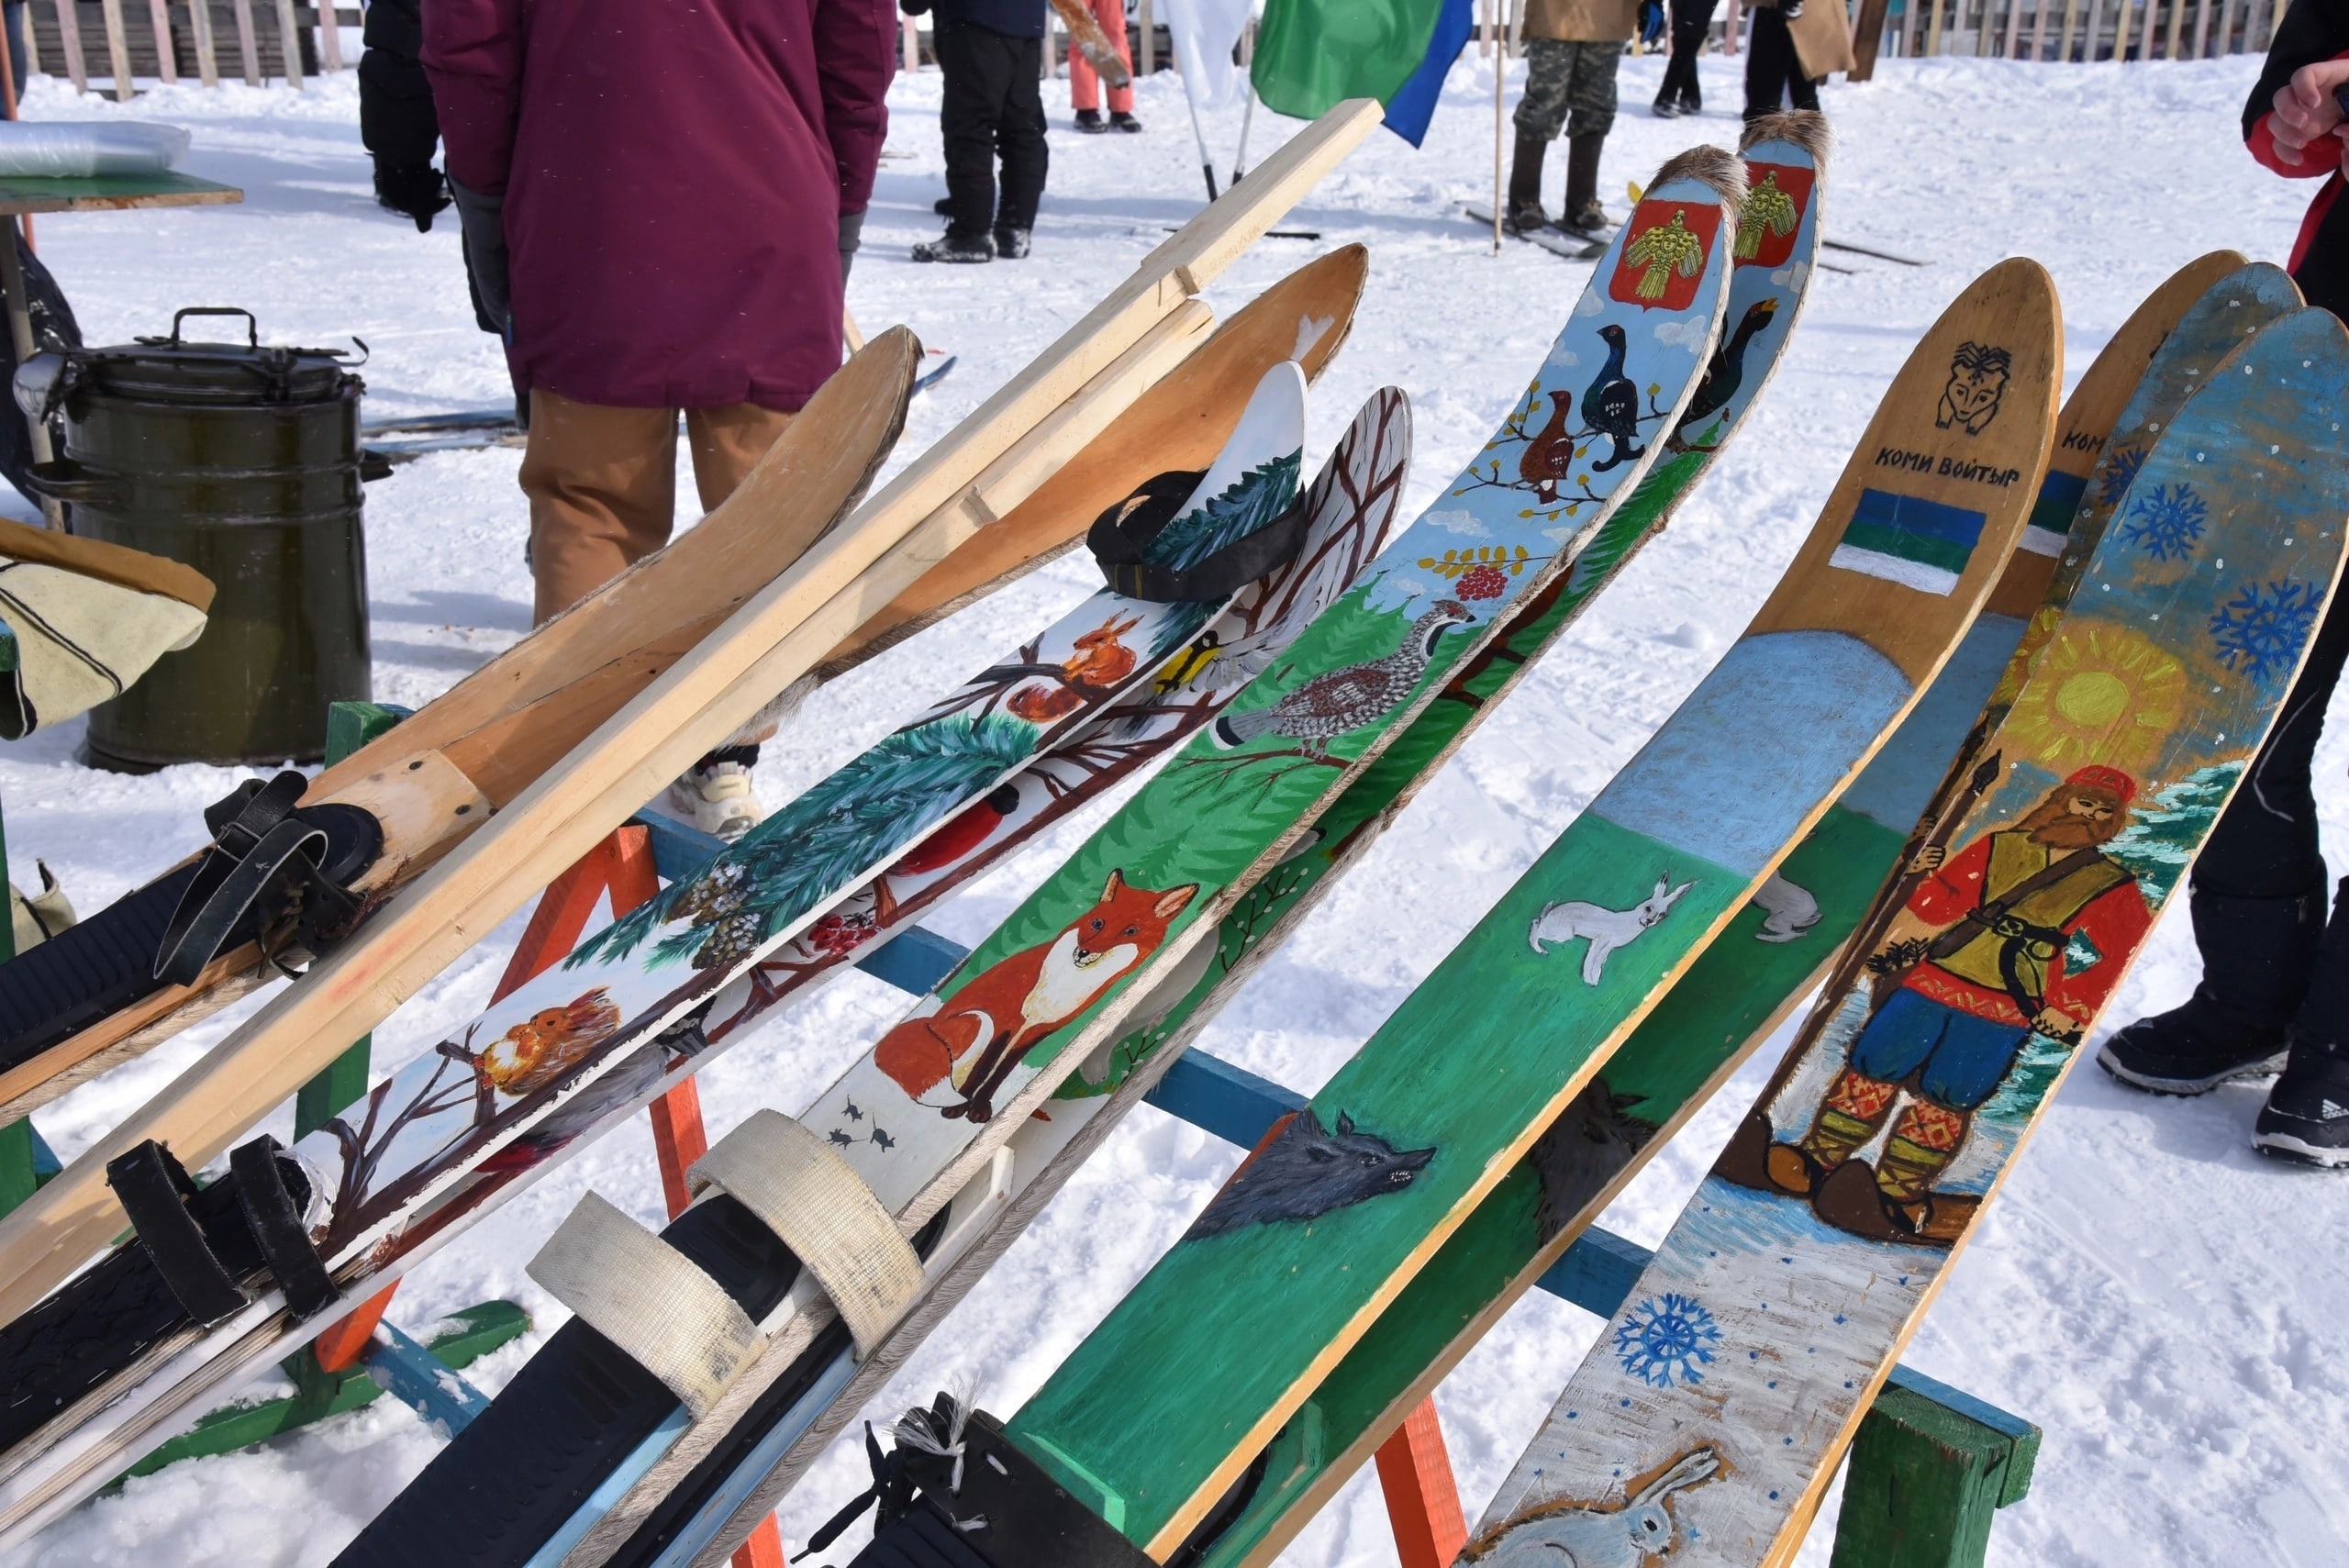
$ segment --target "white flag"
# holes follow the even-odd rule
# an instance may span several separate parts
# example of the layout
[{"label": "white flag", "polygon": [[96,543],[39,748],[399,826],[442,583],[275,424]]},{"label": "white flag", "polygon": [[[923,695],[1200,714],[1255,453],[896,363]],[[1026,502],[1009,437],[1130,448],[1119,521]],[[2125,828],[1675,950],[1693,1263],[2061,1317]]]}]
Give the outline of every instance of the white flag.
[{"label": "white flag", "polygon": [[1235,102],[1241,91],[1241,76],[1232,58],[1252,10],[1252,0],[1162,0],[1177,63],[1195,103],[1203,107],[1217,107]]}]

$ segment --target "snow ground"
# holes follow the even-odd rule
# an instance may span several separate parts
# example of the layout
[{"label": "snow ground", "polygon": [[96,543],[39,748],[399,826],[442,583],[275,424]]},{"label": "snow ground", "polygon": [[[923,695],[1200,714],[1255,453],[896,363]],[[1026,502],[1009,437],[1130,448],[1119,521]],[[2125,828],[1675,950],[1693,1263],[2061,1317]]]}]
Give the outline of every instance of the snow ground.
[{"label": "snow ground", "polygon": [[[1656,727],[1740,628],[1794,551],[1892,371],[1941,306],[1980,268],[2013,253],[2047,263],[2063,293],[2074,378],[2138,300],[2180,261],[2221,245],[2280,261],[2307,194],[2260,173],[2241,151],[2235,118],[2254,61],[2142,66],[1886,61],[1875,84],[1827,90],[1841,144],[1826,201],[1830,235],[1931,261],[1917,270],[1844,255],[1817,284],[1785,369],[1745,434],[1701,491],[1206,1036],[1204,1047],[1302,1089],[1326,1079]],[[2246,1146],[2255,1089],[2180,1103],[2134,1096],[2087,1069],[2075,1076],[1909,1354],[1909,1364],[2040,1422],[2046,1440],[2032,1496],[1999,1518],[1989,1557],[1999,1564],[2336,1565],[2349,1559],[2349,1184],[2254,1161]],[[246,187],[242,207],[40,219],[39,242],[95,343],[161,329],[178,305],[246,304],[277,341],[370,343],[371,415],[498,404],[505,377],[468,310],[452,221],[425,236],[372,206],[348,73],[300,96],[280,88],[157,89],[128,111],[194,130],[190,172]],[[1322,383],[1314,459],[1375,384],[1399,383],[1418,406],[1413,516],[1482,441],[1553,335],[1585,274],[1526,245],[1493,258],[1457,205],[1490,197],[1492,74],[1471,56],[1458,65],[1425,150],[1377,135],[1285,223],[1373,247],[1374,272],[1352,343]],[[900,453],[917,453],[1079,315],[1197,205],[1197,167],[1174,77],[1141,84],[1141,139],[1070,136],[1063,88],[1049,89],[1055,168],[1032,262],[945,272],[907,261],[941,187],[935,74],[898,81],[895,124],[850,301],[868,328],[903,319],[962,364],[917,406]],[[1201,1207],[1239,1153],[1147,1107],[1130,1119],[869,1412],[884,1418],[950,1381],[974,1379],[987,1407],[1013,1410]],[[80,1511],[15,1557],[25,1564],[321,1564],[431,1456],[437,1440],[390,1401],[256,1451],[173,1467]],[[418,704],[521,634],[529,618],[513,451],[431,456],[370,489],[377,696]],[[16,880],[45,857],[86,910],[199,842],[199,812],[235,775],[191,766],[133,780],[78,767],[76,724],[0,752]],[[887,729],[912,692],[940,688],[1084,593],[1086,567],[1064,561],[818,695],[760,771],[770,801],[805,785]],[[541,1329],[469,1373],[494,1391],[561,1316],[521,1265],[587,1187],[658,1222],[652,1149],[640,1127],[612,1137],[425,1265],[405,1284],[394,1317],[409,1328],[489,1296],[525,1302]],[[1441,1390],[1438,1404],[1472,1520],[1601,1325],[1549,1296],[1520,1305]],[[852,974],[706,1072],[702,1097],[714,1137],[764,1103],[796,1110],[885,1024],[901,999]],[[1603,183],[1609,203],[1691,139],[1734,145],[1737,61],[1705,61],[1709,116],[1674,123],[1646,117],[1659,62],[1628,61]],[[1758,1085],[1758,1068],[1730,1087],[1616,1204],[1606,1223],[1653,1245]],[[43,1132],[69,1158],[227,1031],[242,1008],[41,1112]],[[521,927],[514,920],[376,1032],[378,1068],[397,1064],[481,1006]],[[1366,1473],[1308,1529],[1285,1561],[1327,1568],[1393,1562],[1383,1504]],[[935,923],[973,940],[1100,817],[1098,810],[989,879]],[[2192,987],[2197,960],[2177,912],[2127,984],[2114,1018],[2173,1004]],[[792,1546],[864,1482],[862,1456],[842,1441],[782,1510]],[[1226,312],[1316,250],[1304,241],[1264,240],[1210,295]],[[2319,758],[2331,842],[2349,854],[2349,727],[2338,727]],[[44,81],[28,106],[38,117],[115,117],[126,111]],[[1239,133],[1237,109],[1206,117],[1223,159]],[[1820,1526],[1801,1560],[1824,1568],[1831,1529]],[[1257,155],[1291,127],[1258,117]]]}]

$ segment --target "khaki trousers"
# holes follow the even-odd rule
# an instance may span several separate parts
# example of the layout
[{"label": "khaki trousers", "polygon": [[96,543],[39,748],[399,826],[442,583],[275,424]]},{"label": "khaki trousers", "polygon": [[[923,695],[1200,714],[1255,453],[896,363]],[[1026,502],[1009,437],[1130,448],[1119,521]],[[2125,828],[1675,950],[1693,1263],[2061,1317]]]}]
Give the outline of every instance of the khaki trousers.
[{"label": "khaki trousers", "polygon": [[[533,389],[528,442],[518,481],[529,502],[536,624],[547,621],[669,540],[674,528],[677,410],[597,406]],[[685,410],[688,445],[701,506],[706,513],[723,502],[787,427],[794,416],[747,404]]]}]

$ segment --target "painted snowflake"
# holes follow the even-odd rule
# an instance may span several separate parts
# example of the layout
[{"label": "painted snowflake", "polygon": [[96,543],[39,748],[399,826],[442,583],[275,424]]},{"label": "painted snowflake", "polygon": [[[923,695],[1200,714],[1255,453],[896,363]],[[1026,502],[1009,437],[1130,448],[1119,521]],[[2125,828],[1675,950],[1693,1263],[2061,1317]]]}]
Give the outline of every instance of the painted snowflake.
[{"label": "painted snowflake", "polygon": [[2121,533],[2123,541],[2141,545],[2157,561],[2186,558],[2200,537],[2208,521],[2207,503],[2186,483],[2170,485],[2154,485],[2130,506]]},{"label": "painted snowflake", "polygon": [[1627,1373],[1660,1389],[1673,1386],[1676,1378],[1682,1385],[1692,1385],[1703,1380],[1699,1367],[1712,1363],[1716,1356],[1710,1348],[1722,1339],[1721,1331],[1711,1313],[1695,1299],[1674,1292],[1640,1303],[1615,1333],[1615,1350]]},{"label": "painted snowflake", "polygon": [[2109,508],[2117,506],[2133,484],[2145,460],[2146,450],[2142,448],[2126,448],[2110,452],[2102,470],[2099,495],[2099,503]]},{"label": "painted snowflake", "polygon": [[2210,618],[2209,626],[2222,667],[2242,673],[2263,684],[2288,675],[2316,620],[2322,600],[2322,589],[2313,583],[2289,580],[2245,585]]}]

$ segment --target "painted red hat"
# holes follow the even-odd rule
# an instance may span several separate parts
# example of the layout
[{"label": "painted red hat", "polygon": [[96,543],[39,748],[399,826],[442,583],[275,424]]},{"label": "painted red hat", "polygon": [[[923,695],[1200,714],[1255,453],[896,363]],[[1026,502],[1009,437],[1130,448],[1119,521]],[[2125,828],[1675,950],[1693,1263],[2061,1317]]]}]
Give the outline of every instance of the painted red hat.
[{"label": "painted red hat", "polygon": [[2117,769],[2101,765],[2088,765],[2076,770],[2065,780],[2065,784],[2094,786],[2113,794],[2124,806],[2132,801],[2138,786],[2130,775]]}]

